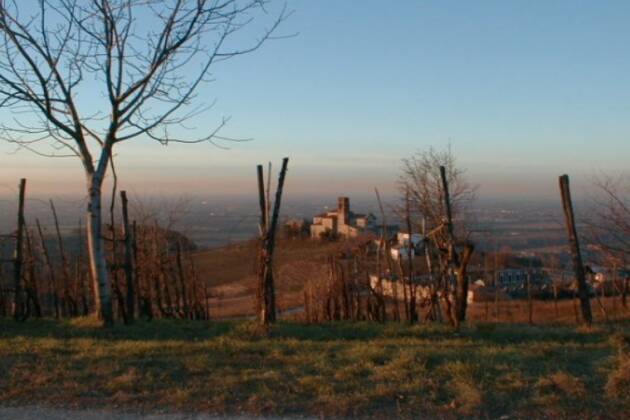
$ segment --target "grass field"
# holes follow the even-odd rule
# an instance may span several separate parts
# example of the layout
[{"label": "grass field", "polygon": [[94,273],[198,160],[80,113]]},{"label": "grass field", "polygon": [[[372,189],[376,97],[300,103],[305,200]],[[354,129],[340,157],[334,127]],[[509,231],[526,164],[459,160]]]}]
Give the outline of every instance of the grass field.
[{"label": "grass field", "polygon": [[106,406],[136,412],[151,412],[157,410],[190,411],[229,414],[344,416],[401,417],[433,416],[514,417],[544,416],[621,418],[630,411],[630,323],[624,322],[583,330],[565,326],[536,327],[514,324],[477,324],[455,334],[448,327],[369,323],[313,325],[280,322],[264,334],[254,324],[243,322],[195,322],[169,321],[139,322],[130,328],[119,325],[110,330],[99,329],[91,318],[69,321],[35,320],[22,323],[0,320],[0,405],[38,404],[69,407]]}]

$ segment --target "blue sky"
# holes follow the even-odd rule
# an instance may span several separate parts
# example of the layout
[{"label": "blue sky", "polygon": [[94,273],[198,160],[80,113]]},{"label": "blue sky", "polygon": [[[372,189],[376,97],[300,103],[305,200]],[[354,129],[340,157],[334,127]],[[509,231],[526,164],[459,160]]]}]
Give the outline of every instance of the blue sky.
[{"label": "blue sky", "polygon": [[[163,147],[143,141],[120,148],[119,165],[123,185],[132,190],[170,193],[201,192],[205,193],[252,192],[255,163],[291,156],[288,191],[293,194],[370,194],[374,186],[392,191],[401,158],[429,146],[440,148],[450,144],[473,182],[480,184],[480,195],[491,197],[554,197],[557,193],[557,174],[571,173],[579,188],[586,189],[591,176],[604,168],[611,173],[625,170],[630,149],[630,1],[378,1],[289,0],[287,6],[295,11],[279,32],[298,36],[269,43],[257,52],[215,67],[215,82],[203,88],[202,96],[218,100],[214,108],[193,124],[200,133],[210,131],[221,116],[232,116],[224,135],[255,138],[252,142],[232,144],[227,152],[206,144]],[[7,156],[9,148],[1,144],[0,184],[14,184],[13,177],[30,176],[40,190],[82,192],[83,180],[78,161],[52,161],[23,152]]]}]

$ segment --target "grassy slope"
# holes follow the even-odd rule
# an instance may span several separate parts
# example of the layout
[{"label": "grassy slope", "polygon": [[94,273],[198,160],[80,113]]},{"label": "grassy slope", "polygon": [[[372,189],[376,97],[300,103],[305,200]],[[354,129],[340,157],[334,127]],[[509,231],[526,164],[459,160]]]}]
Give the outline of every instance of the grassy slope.
[{"label": "grassy slope", "polygon": [[353,415],[416,417],[421,414],[449,417],[458,415],[493,416],[516,412],[518,417],[537,416],[621,417],[630,410],[630,358],[627,322],[604,332],[602,326],[588,332],[566,327],[531,327],[520,325],[477,325],[457,335],[445,327],[339,323],[317,326],[281,323],[273,327],[269,336],[261,334],[253,324],[162,321],[115,327],[110,331],[98,329],[90,319],[67,321],[29,321],[21,325],[8,320],[0,320],[0,404],[42,403],[83,406],[104,405],[151,411],[160,408],[179,410],[201,410],[215,413]]}]

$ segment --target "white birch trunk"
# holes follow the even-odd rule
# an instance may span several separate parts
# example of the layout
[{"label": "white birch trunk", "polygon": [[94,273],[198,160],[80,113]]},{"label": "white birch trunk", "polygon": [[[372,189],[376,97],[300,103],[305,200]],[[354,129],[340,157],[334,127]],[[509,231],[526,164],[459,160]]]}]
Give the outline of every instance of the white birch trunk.
[{"label": "white birch trunk", "polygon": [[103,178],[103,174],[94,173],[88,180],[89,195],[87,213],[87,233],[88,253],[90,265],[90,272],[94,287],[95,311],[106,326],[113,324],[113,313],[111,297],[111,288],[107,270],[107,264],[103,238],[102,237],[102,197],[101,190]]}]

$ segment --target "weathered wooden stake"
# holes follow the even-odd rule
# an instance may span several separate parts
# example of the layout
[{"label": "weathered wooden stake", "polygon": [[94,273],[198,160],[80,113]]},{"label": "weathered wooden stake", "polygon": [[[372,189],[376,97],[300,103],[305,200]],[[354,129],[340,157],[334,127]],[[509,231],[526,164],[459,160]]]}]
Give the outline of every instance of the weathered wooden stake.
[{"label": "weathered wooden stake", "polygon": [[583,323],[589,326],[592,324],[592,315],[588,288],[587,286],[576,227],[569,183],[569,179],[568,175],[563,175],[559,177],[559,182],[561,193],[562,203],[565,216],[566,225],[572,258],[578,289],[578,296],[580,300],[582,319]]},{"label": "weathered wooden stake", "polygon": [[445,212],[448,246],[448,255],[450,266],[456,270],[455,313],[453,319],[456,328],[459,328],[460,323],[466,320],[468,289],[468,281],[466,273],[467,266],[471,258],[474,251],[474,246],[466,243],[461,261],[456,251],[455,246],[454,228],[452,217],[452,209],[450,197],[448,181],[445,167],[440,165],[440,174],[442,185]]},{"label": "weathered wooden stake", "polygon": [[554,311],[555,319],[557,320],[559,315],[558,310],[558,288],[556,283],[554,282],[553,286],[554,304]]},{"label": "weathered wooden stake", "polygon": [[26,247],[28,254],[28,282],[25,282],[26,300],[27,315],[30,316],[31,310],[31,304],[33,309],[35,317],[40,318],[42,317],[42,309],[39,297],[39,291],[37,283],[37,276],[36,272],[37,260],[34,249],[32,235],[29,229],[25,225],[25,233]]},{"label": "weathered wooden stake", "polygon": [[134,243],[133,232],[129,221],[128,210],[128,201],[126,191],[120,191],[122,209],[123,223],[124,257],[124,267],[126,288],[126,323],[131,325],[134,321],[135,313],[135,304],[136,300],[135,293],[135,282],[136,284],[135,274]]},{"label": "weathered wooden stake", "polygon": [[531,278],[532,274],[531,272],[531,268],[530,268],[527,273],[526,282],[527,291],[528,311],[528,321],[529,325],[533,325],[533,303],[531,291]]},{"label": "weathered wooden stake", "polygon": [[[407,283],[409,291],[408,306],[407,310],[408,320],[410,323],[414,323],[418,321],[418,317],[416,305],[416,294],[417,288],[414,283],[413,274],[414,270],[413,259],[415,255],[415,249],[413,248],[412,233],[411,210],[411,201],[409,188],[407,188],[405,196],[405,222],[409,237],[407,261],[408,267],[408,276]],[[404,272],[402,277],[404,280]]]},{"label": "weathered wooden stake", "polygon": [[275,199],[273,206],[273,212],[269,221],[268,212],[269,204],[265,192],[263,169],[259,164],[257,168],[260,207],[261,209],[261,247],[259,255],[259,261],[258,274],[259,278],[258,299],[258,310],[259,320],[262,324],[266,325],[276,320],[275,296],[273,270],[273,255],[275,247],[275,238],[277,227],[282,196],[288,162],[289,158],[284,158],[279,176]]},{"label": "weathered wooden stake", "polygon": [[391,255],[387,231],[386,216],[381,198],[378,189],[375,188],[375,192],[380,211],[382,224],[381,229],[381,236],[377,253],[377,274],[378,278],[377,285],[377,295],[378,303],[379,319],[382,323],[386,321],[387,315],[386,301],[384,297],[383,291],[382,272],[381,253],[383,253],[391,273]]},{"label": "weathered wooden stake", "polygon": [[628,309],[627,300],[627,296],[630,289],[630,276],[626,276],[623,280],[622,293],[621,298],[622,306],[626,309]]},{"label": "weathered wooden stake", "polygon": [[22,282],[23,254],[24,227],[25,223],[24,214],[26,179],[21,179],[19,186],[19,194],[18,211],[16,237],[16,243],[14,257],[14,297],[13,318],[16,320],[23,320],[25,315],[25,309]]},{"label": "weathered wooden stake", "polygon": [[49,280],[49,286],[53,301],[54,311],[55,318],[59,319],[60,317],[59,299],[56,281],[55,276],[54,268],[51,262],[50,256],[46,242],[43,233],[39,219],[36,219],[36,224],[40,241],[40,246],[42,250],[45,264],[47,268]]},{"label": "weathered wooden stake", "polygon": [[58,248],[60,255],[62,267],[62,275],[63,283],[61,288],[63,289],[62,309],[64,309],[66,315],[77,315],[73,314],[71,298],[69,291],[70,275],[68,262],[63,243],[56,209],[52,200],[49,201],[54,221],[56,232]]}]

